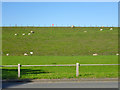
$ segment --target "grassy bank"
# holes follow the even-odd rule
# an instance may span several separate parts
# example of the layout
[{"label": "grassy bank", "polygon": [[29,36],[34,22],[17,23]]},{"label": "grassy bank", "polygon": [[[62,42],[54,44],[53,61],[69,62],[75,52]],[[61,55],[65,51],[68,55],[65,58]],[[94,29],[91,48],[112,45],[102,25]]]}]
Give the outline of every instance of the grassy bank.
[{"label": "grassy bank", "polygon": [[[33,51],[35,56],[73,56],[88,55],[92,55],[93,53],[97,53],[100,55],[115,55],[118,51],[118,28],[115,28],[114,26],[113,30],[110,31],[109,29],[110,29],[109,27],[105,28],[103,28],[103,31],[100,31],[100,27],[87,27],[81,28],[83,27],[75,28],[54,28],[50,27],[48,28],[42,27],[44,28],[36,27],[4,27],[3,30],[2,40],[3,44],[2,46],[3,48],[3,55],[7,55],[5,54],[8,53],[12,56],[23,56],[24,53],[28,53],[28,55],[30,51]],[[33,31],[36,33],[29,35],[27,34],[31,31]],[[13,34],[17,33],[18,35],[16,36]],[[26,35],[24,36],[21,34],[25,33]],[[83,32],[86,31],[88,32]]]}]

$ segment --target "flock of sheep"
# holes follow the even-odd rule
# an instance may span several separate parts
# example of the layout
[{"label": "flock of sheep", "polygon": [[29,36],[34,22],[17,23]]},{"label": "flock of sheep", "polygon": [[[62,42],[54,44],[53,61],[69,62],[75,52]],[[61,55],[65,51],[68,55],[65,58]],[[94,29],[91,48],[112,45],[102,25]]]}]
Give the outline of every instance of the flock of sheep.
[{"label": "flock of sheep", "polygon": [[[30,35],[35,32],[33,31],[31,31],[27,34]],[[15,37],[16,36],[19,34],[15,33]],[[24,36],[25,34],[26,33],[21,34]]]},{"label": "flock of sheep", "polygon": [[[102,27],[100,30],[101,31],[103,31]],[[113,28],[108,29],[111,30],[113,30]],[[88,31],[83,31],[86,32]]]},{"label": "flock of sheep", "polygon": [[[99,54],[95,53],[94,52],[93,56],[97,56]],[[117,53],[116,55],[118,56],[120,54]]]},{"label": "flock of sheep", "polygon": [[[31,31],[27,34],[29,35],[30,35],[35,32],[33,31]],[[93,56],[97,56],[99,54],[95,53],[94,52]],[[28,56],[28,53],[24,53],[24,56]],[[30,52],[30,55],[33,55],[33,52]],[[72,25],[71,28],[74,28],[74,25]],[[16,36],[19,34],[15,33],[15,37]],[[7,53],[6,56],[9,56],[9,53]],[[23,36],[26,35],[25,33],[22,34]],[[113,28],[108,29],[111,30],[113,30]],[[103,31],[103,29],[100,29],[100,31]],[[118,53],[115,55],[120,55]],[[88,31],[83,31],[86,32]]]},{"label": "flock of sheep", "polygon": [[[29,35],[30,35],[35,32],[33,31],[31,31],[27,34]],[[28,53],[24,53],[24,56],[28,56]],[[16,33],[13,35],[17,36],[19,34]],[[33,52],[30,52],[30,55],[33,55]],[[7,53],[6,56],[9,56],[9,53]],[[26,35],[25,33],[22,34],[23,36]]]},{"label": "flock of sheep", "polygon": [[[28,54],[26,53],[24,53],[24,56],[28,56]],[[33,55],[33,52],[30,52],[30,55]],[[6,56],[9,56],[9,53],[7,53]]]},{"label": "flock of sheep", "polygon": [[[76,26],[72,25],[71,28],[74,28]],[[101,27],[100,31],[104,31],[103,30]],[[113,30],[113,28],[108,29],[111,30]],[[83,31],[86,32],[88,31]],[[103,27],[105,26],[101,26]]]}]

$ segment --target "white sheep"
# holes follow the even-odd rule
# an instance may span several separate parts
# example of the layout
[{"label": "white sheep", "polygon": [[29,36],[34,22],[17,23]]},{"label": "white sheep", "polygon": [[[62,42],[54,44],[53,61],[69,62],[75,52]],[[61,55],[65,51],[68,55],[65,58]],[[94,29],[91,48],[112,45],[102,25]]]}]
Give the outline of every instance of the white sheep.
[{"label": "white sheep", "polygon": [[15,36],[18,35],[16,32]]},{"label": "white sheep", "polygon": [[75,26],[73,25],[70,27],[73,28]]},{"label": "white sheep", "polygon": [[86,32],[88,31],[83,31]]},{"label": "white sheep", "polygon": [[113,28],[110,28],[110,30],[113,30]]},{"label": "white sheep", "polygon": [[28,33],[28,35],[31,35],[31,33]]},{"label": "white sheep", "polygon": [[118,53],[115,55],[120,55]]},{"label": "white sheep", "polygon": [[103,29],[100,29],[101,32]]},{"label": "white sheep", "polygon": [[9,56],[9,53],[7,53],[6,56]]},{"label": "white sheep", "polygon": [[24,36],[25,34],[26,33],[21,34]]},{"label": "white sheep", "polygon": [[29,54],[25,53],[24,52],[24,56],[27,56]]},{"label": "white sheep", "polygon": [[32,33],[34,33],[34,31],[29,31]]},{"label": "white sheep", "polygon": [[31,55],[33,55],[33,52],[30,52]]},{"label": "white sheep", "polygon": [[93,56],[97,56],[99,54],[95,53],[94,52]]}]

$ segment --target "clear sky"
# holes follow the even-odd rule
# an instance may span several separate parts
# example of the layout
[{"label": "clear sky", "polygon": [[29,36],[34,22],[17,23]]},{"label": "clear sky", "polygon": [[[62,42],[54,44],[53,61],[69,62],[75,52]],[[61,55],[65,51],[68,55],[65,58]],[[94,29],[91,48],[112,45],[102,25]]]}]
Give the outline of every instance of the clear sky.
[{"label": "clear sky", "polygon": [[3,2],[2,5],[2,24],[5,25],[13,25],[18,24],[16,25],[21,25],[21,24],[25,26],[29,25],[29,26],[34,24],[34,25],[38,26],[39,25],[44,26],[49,26],[52,24],[54,24],[58,26],[65,25],[78,25],[85,26],[83,25],[89,26],[91,25],[94,26],[98,25],[103,26],[101,25],[108,26],[117,26],[118,24],[118,3],[116,2]]}]

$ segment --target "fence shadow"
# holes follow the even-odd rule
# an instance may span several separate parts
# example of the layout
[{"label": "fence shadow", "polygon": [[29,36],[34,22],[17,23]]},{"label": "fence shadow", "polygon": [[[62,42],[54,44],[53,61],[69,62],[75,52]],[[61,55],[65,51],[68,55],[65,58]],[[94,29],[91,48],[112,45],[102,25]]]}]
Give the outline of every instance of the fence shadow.
[{"label": "fence shadow", "polygon": [[[16,87],[16,86],[27,83],[31,82],[32,79],[23,79],[25,80],[21,79],[18,79],[18,70],[16,69],[2,69],[2,79],[7,81],[2,82],[2,88],[6,89],[4,88],[10,88],[12,86]],[[40,70],[26,69],[21,69],[21,77],[22,75],[31,74],[38,74],[47,73],[45,74],[50,73],[52,72],[48,72],[40,69]],[[14,81],[11,81],[12,80]]]},{"label": "fence shadow", "polygon": [[21,80],[11,81],[7,80],[9,81],[3,81],[2,84],[2,89],[8,89],[12,87],[15,87],[13,88],[20,86],[18,85],[26,84],[32,82],[31,80],[33,79],[24,79],[26,80]]},{"label": "fence shadow", "polygon": [[[16,69],[2,69],[2,79],[17,79],[18,77],[18,70]],[[40,69],[40,70],[26,69],[21,69],[21,76],[27,74],[40,74],[47,73],[45,74],[50,73],[52,72],[45,71]]]}]

